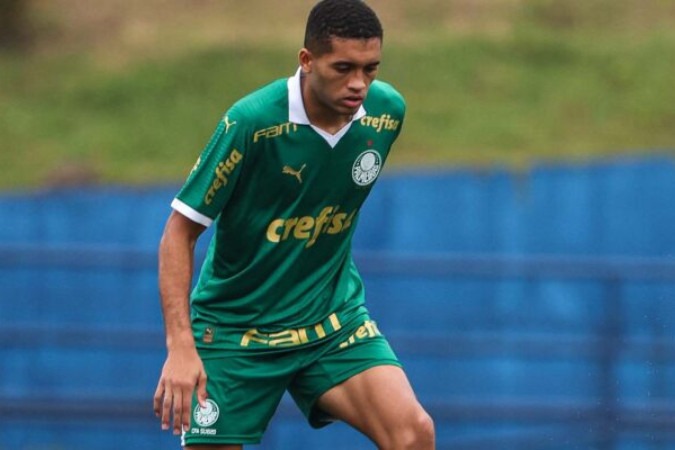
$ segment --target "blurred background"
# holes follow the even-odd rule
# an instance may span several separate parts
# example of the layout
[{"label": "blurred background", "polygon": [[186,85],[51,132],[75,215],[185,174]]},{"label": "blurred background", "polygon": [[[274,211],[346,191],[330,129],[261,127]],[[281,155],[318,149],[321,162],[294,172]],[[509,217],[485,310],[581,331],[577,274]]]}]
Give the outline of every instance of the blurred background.
[{"label": "blurred background", "polygon": [[[353,246],[366,284],[371,312],[399,354],[419,397],[436,420],[439,450],[533,449],[664,450],[675,447],[675,0],[371,0],[386,29],[381,78],[394,84],[408,99],[408,113],[403,132],[383,174],[363,210]],[[269,81],[293,74],[311,0],[148,0],[144,1],[0,0],[0,420],[4,426],[1,450],[112,449],[179,449],[179,440],[162,432],[151,410],[151,399],[165,355],[156,273],[156,249],[172,199],[224,111],[238,98]],[[341,424],[313,432],[286,397],[258,449],[316,448],[369,449],[373,444]],[[203,256],[207,235],[197,252]]]}]

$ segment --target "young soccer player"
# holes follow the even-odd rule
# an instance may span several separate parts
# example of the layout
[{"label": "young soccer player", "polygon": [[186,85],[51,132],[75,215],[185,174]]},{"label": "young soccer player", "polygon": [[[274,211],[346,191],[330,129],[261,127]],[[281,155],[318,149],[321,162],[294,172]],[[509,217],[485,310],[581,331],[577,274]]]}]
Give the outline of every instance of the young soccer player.
[{"label": "young soccer player", "polygon": [[[227,111],[175,200],[159,248],[159,278],[168,352],[154,398],[154,408],[163,428],[182,435],[186,449],[241,449],[244,444],[258,443],[284,392],[288,391],[313,427],[321,427],[340,419],[367,435],[381,449],[433,449],[434,423],[418,402],[396,356],[364,306],[364,287],[351,255],[351,242],[361,206],[381,171],[391,147],[401,130],[405,109],[404,99],[390,85],[375,80],[381,56],[382,28],[376,15],[362,0],[322,0],[310,12],[296,75],[278,80],[246,96]],[[214,224],[215,231],[197,283],[190,296],[194,244],[204,229]]]}]

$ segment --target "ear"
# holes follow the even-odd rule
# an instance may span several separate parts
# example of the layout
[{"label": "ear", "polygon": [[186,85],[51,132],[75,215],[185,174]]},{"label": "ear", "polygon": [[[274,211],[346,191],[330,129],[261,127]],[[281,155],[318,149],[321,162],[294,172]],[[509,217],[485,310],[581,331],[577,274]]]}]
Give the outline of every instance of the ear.
[{"label": "ear", "polygon": [[313,56],[311,52],[306,48],[302,48],[299,52],[298,58],[299,60],[299,64],[303,73],[311,73],[312,69],[313,60]]}]

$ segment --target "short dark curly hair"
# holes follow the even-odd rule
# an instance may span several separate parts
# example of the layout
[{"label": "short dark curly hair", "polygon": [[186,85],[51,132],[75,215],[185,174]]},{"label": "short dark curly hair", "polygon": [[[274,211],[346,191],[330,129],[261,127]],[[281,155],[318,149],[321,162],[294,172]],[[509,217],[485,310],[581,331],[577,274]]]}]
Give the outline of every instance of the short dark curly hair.
[{"label": "short dark curly hair", "polygon": [[332,51],[331,38],[358,39],[383,38],[383,31],[382,26],[375,12],[361,0],[321,0],[310,12],[307,23],[304,41],[304,47],[318,55]]}]

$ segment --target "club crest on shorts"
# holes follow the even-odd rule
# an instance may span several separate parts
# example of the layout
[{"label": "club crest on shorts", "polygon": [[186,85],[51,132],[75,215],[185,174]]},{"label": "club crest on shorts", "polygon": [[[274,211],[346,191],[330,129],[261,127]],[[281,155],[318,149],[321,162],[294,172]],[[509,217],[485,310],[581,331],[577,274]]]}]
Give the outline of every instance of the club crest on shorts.
[{"label": "club crest on shorts", "polygon": [[198,403],[196,407],[195,407],[193,415],[195,421],[199,426],[203,427],[207,427],[213,425],[217,420],[219,416],[219,408],[217,404],[211,399],[206,399],[206,407],[201,407]]},{"label": "club crest on shorts", "polygon": [[352,178],[355,183],[360,186],[366,186],[372,183],[377,177],[381,169],[382,161],[380,154],[375,149],[369,149],[360,154],[355,161],[352,168]]}]

